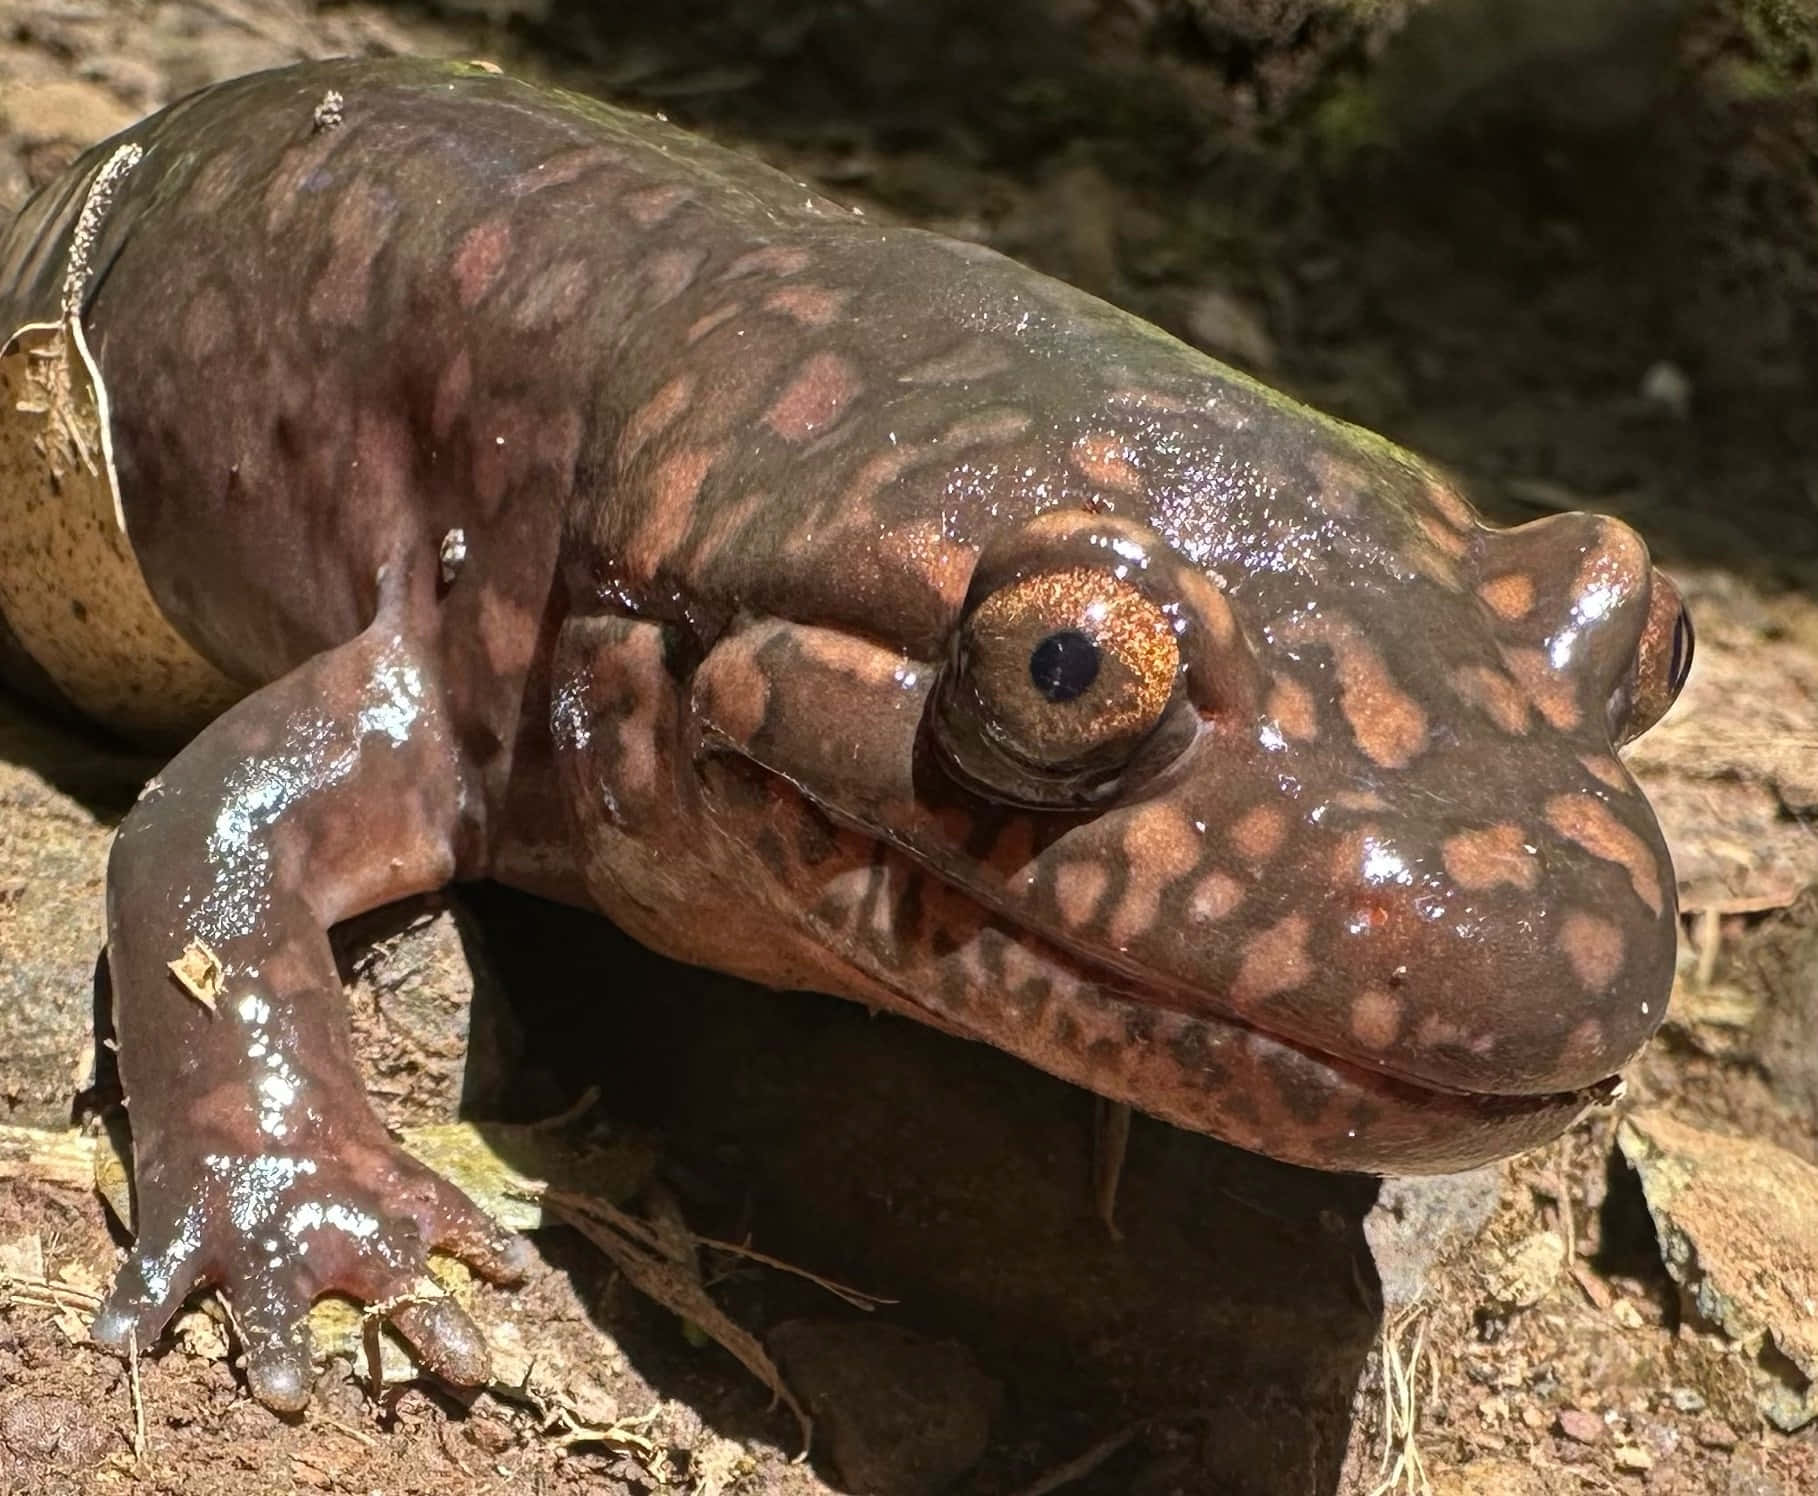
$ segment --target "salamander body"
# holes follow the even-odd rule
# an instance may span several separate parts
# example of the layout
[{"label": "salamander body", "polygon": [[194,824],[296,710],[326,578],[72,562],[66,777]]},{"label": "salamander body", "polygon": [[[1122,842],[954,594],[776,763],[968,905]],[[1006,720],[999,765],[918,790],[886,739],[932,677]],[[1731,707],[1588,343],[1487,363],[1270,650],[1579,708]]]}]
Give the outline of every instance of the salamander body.
[{"label": "salamander body", "polygon": [[[308,1397],[303,1311],[323,1291],[385,1302],[414,1285],[433,1246],[508,1276],[522,1258],[465,1198],[396,1150],[360,1093],[326,929],[354,913],[455,880],[489,877],[598,910],[655,949],[771,985],[827,991],[989,1042],[1106,1096],[1263,1153],[1325,1168],[1407,1172],[1464,1168],[1551,1138],[1602,1093],[1663,1017],[1676,937],[1674,879],[1654,816],[1613,751],[1665,711],[1689,666],[1691,634],[1676,592],[1626,525],[1584,513],[1491,529],[1443,476],[1376,436],[1308,411],[1134,319],[982,248],[867,221],[775,172],[653,121],[465,66],[387,60],[306,65],[210,88],[98,147],[29,203],[0,243],[6,421],[89,394],[100,441],[70,446],[117,506],[72,511],[69,482],[0,466],[0,669],[21,689],[179,750],[119,828],[108,871],[109,958],[136,1163],[139,1238],[95,1327],[104,1342],[148,1341],[198,1283],[220,1284],[242,1324],[254,1390],[280,1408]],[[434,1367],[459,1380],[484,1374],[484,1346],[446,1300],[393,1316]]]}]

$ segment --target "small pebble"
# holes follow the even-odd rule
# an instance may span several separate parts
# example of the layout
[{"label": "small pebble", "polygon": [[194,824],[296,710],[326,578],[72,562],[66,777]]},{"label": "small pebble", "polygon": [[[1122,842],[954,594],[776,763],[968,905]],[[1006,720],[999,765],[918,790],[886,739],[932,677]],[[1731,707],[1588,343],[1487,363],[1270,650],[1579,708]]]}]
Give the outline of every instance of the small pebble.
[{"label": "small pebble", "polygon": [[1602,1417],[1593,1412],[1576,1409],[1565,1409],[1558,1414],[1557,1421],[1560,1432],[1577,1443],[1589,1445],[1601,1442],[1607,1432]]},{"label": "small pebble", "polygon": [[1643,376],[1640,386],[1640,394],[1646,399],[1665,408],[1676,418],[1684,419],[1688,413],[1693,391],[1691,379],[1676,365],[1667,361],[1659,361],[1650,366]]},{"label": "small pebble", "polygon": [[443,585],[452,585],[466,561],[468,550],[464,528],[455,528],[448,531],[443,538],[439,550],[440,574]]}]

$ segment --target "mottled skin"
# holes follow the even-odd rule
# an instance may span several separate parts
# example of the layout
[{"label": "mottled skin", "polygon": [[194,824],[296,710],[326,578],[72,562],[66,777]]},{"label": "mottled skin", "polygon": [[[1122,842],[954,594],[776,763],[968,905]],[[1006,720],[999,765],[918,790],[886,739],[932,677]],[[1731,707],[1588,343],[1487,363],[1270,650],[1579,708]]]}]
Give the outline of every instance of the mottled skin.
[{"label": "mottled skin", "polygon": [[[1652,813],[1611,751],[1665,709],[1690,650],[1676,595],[1623,524],[1582,514],[1490,530],[1442,477],[1376,437],[1304,410],[1121,313],[977,247],[870,223],[770,171],[653,122],[465,67],[396,62],[316,64],[216,87],[127,132],[146,149],[103,221],[81,318],[108,388],[128,535],[157,602],[183,639],[247,694],[186,744],[122,825],[109,868],[109,955],[137,1167],[140,1237],[96,1328],[103,1341],[149,1340],[198,1282],[221,1284],[244,1326],[255,1390],[279,1407],[308,1395],[301,1310],[328,1289],[381,1301],[413,1287],[430,1244],[509,1276],[515,1251],[453,1190],[398,1154],[359,1093],[325,929],[345,916],[452,880],[489,876],[598,909],[654,948],[763,982],[832,992],[981,1038],[1114,1099],[1276,1157],[1343,1170],[1462,1169],[1556,1135],[1662,1019],[1675,945],[1674,879]],[[0,247],[0,330],[55,319],[71,228],[107,146],[31,202]],[[1030,686],[1044,630],[1096,634],[1104,616],[1125,620],[1128,730],[1102,682],[1060,702]],[[458,1309],[412,1306],[396,1316],[433,1366],[477,1378],[485,1352]],[[198,941],[221,959],[224,995],[211,1013],[166,968]],[[7,634],[0,669],[45,693]],[[1070,733],[1096,742],[1091,760],[1043,756]]]}]

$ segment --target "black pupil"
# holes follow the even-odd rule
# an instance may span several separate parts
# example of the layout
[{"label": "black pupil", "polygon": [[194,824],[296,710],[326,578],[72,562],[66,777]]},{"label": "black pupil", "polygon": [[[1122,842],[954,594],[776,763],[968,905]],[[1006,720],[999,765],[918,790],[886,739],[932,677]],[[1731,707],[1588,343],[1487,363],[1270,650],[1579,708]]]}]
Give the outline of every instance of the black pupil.
[{"label": "black pupil", "polygon": [[1064,630],[1046,636],[1034,647],[1029,660],[1030,676],[1036,688],[1048,701],[1057,703],[1075,700],[1091,687],[1099,673],[1100,659],[1098,647],[1088,636],[1076,630]]},{"label": "black pupil", "polygon": [[1689,614],[1682,608],[1676,621],[1673,643],[1673,652],[1669,674],[1672,689],[1676,694],[1689,674],[1695,647],[1695,638]]}]

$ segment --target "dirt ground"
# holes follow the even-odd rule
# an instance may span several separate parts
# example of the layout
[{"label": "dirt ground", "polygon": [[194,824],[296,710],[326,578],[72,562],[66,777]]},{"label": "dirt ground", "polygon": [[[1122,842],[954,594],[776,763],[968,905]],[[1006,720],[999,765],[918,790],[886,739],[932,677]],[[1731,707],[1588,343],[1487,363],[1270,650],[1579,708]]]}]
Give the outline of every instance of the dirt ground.
[{"label": "dirt ground", "polygon": [[[997,1054],[819,998],[762,994],[658,962],[581,917],[493,889],[371,921],[344,939],[362,1057],[387,1120],[406,1130],[451,1121],[457,1106],[514,1123],[491,1146],[520,1171],[628,1202],[656,1227],[691,1313],[657,1307],[580,1232],[550,1226],[523,1289],[472,1293],[498,1355],[491,1389],[459,1398],[400,1369],[376,1392],[356,1334],[298,1420],[279,1420],[247,1400],[220,1320],[199,1310],[131,1369],[83,1342],[80,1314],[118,1255],[71,1106],[105,1112],[90,1041],[105,836],[147,766],[0,706],[0,1491],[825,1492],[1316,1494],[1427,1489],[1462,1496],[1626,1491],[1771,1496],[1817,1491],[1818,1103],[1818,321],[1818,28],[1798,0],[864,0],[676,0],[661,6],[472,0],[440,10],[299,0],[0,0],[0,210],[10,210],[85,145],[201,83],[306,56],[403,51],[474,57],[656,111],[762,155],[873,211],[984,241],[1133,309],[1229,361],[1451,465],[1501,520],[1588,506],[1629,517],[1683,586],[1698,624],[1699,666],[1679,708],[1631,753],[1673,842],[1685,918],[1680,977],[1666,1029],[1631,1073],[1623,1105],[1514,1165],[1438,1185],[1385,1184],[1289,1169],[1137,1119],[1112,1234],[1094,1217],[1090,1100]],[[806,1461],[795,1418],[713,1338],[715,1313],[762,1341],[817,1424]],[[688,1233],[752,1249],[889,1300],[868,1310]]]}]

